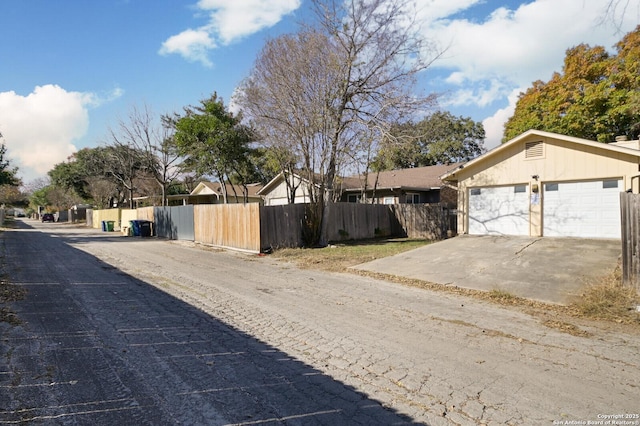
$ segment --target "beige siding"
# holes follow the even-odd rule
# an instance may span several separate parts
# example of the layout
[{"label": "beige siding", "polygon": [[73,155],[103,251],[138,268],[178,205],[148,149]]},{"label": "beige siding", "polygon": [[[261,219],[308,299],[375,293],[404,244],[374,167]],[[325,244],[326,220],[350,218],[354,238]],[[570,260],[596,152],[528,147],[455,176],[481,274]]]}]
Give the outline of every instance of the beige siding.
[{"label": "beige siding", "polygon": [[[274,189],[264,196],[264,205],[270,206],[271,205],[279,205],[288,204],[288,199],[286,183],[281,181]],[[302,185],[299,178],[295,177],[295,181],[298,186],[296,193],[295,204],[304,203],[308,203],[309,199],[307,195],[307,189],[304,183]]]},{"label": "beige siding", "polygon": [[[541,236],[541,206],[543,202],[542,185],[547,182],[589,180],[612,178],[620,178],[624,181],[622,191],[631,187],[631,177],[639,174],[637,156],[613,151],[601,148],[553,138],[543,138],[538,135],[532,135],[486,158],[456,172],[459,187],[458,202],[459,215],[458,220],[459,233],[468,233],[468,188],[479,187],[524,184],[529,184],[530,191],[537,185],[540,190],[541,197],[538,204],[532,203],[530,207],[531,223],[530,236]],[[534,141],[543,141],[543,153],[541,157],[525,158],[525,143]]]}]

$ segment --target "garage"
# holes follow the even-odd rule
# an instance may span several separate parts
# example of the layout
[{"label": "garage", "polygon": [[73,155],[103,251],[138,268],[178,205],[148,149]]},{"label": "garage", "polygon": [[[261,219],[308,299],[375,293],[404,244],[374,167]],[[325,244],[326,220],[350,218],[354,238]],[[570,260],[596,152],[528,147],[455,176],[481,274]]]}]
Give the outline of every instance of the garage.
[{"label": "garage", "polygon": [[458,215],[457,230],[458,234],[495,235],[512,235],[538,237],[554,237],[620,239],[622,234],[620,214],[620,194],[626,192],[640,194],[640,140],[628,140],[625,135],[607,143],[533,129],[530,130],[451,170],[441,177],[444,182],[458,188]]},{"label": "garage", "polygon": [[544,184],[543,205],[543,235],[557,237],[615,238],[620,238],[621,233],[620,216],[620,193],[623,189],[622,179],[604,179],[600,180],[571,182],[553,182]]},{"label": "garage", "polygon": [[528,184],[496,187],[469,188],[469,233],[476,235],[529,235],[529,195]]}]

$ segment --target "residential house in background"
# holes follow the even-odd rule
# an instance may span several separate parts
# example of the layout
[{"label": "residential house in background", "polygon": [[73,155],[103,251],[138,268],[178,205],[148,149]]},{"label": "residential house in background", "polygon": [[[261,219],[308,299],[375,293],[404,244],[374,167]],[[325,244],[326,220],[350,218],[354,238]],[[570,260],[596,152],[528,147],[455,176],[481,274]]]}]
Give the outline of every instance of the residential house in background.
[{"label": "residential house in background", "polygon": [[457,203],[457,189],[455,185],[442,183],[441,176],[450,171],[458,168],[460,164],[451,164],[447,165],[438,165],[386,171],[378,172],[370,172],[367,176],[349,177],[342,180],[341,187],[341,196],[340,201],[347,202],[363,202],[379,204],[407,204],[440,203],[446,207],[455,208]]},{"label": "residential house in background", "polygon": [[[172,205],[207,204],[224,204],[224,198],[220,182],[205,182],[198,183],[191,193],[185,194],[171,195],[167,197],[171,206]],[[241,204],[245,202],[244,194],[245,188],[241,185],[235,185],[227,184],[227,203],[232,204],[240,203]],[[256,193],[262,188],[262,184],[256,183],[246,185],[247,197],[246,202],[253,203],[262,203],[262,198]],[[138,200],[148,199],[150,197],[143,197]]]},{"label": "residential house in background", "polygon": [[[339,179],[337,184],[336,191],[339,195],[338,199],[342,202],[364,202],[378,204],[405,204],[440,203],[447,207],[455,208],[457,201],[457,191],[455,185],[450,183],[445,184],[439,177],[445,173],[457,168],[459,164],[441,165],[377,172],[371,172],[366,176],[355,176]],[[257,194],[263,197],[265,206],[288,204],[289,200],[284,174],[280,173],[260,190]],[[297,174],[292,174],[288,176],[291,183],[296,189],[294,203],[308,203],[307,181]]]},{"label": "residential house in background", "polygon": [[[189,204],[220,204],[224,203],[224,199],[222,185],[218,182],[200,182],[188,196],[188,200]],[[245,203],[245,187],[238,185],[226,184],[227,196],[227,203]],[[262,198],[258,194],[263,184],[253,183],[246,185],[246,201],[252,203],[262,203]]]},{"label": "residential house in background", "polygon": [[286,179],[289,179],[289,185],[295,189],[295,195],[294,204],[302,204],[310,202],[306,180],[298,174],[294,173],[287,173],[281,172],[260,189],[257,193],[263,200],[265,206],[284,205],[289,203],[289,199]]}]

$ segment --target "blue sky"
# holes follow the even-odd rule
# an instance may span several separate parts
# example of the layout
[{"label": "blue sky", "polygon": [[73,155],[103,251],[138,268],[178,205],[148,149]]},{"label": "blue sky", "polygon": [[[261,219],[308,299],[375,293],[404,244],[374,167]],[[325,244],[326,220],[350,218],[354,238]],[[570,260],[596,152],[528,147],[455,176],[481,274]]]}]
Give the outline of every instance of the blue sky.
[{"label": "blue sky", "polygon": [[[217,92],[228,104],[236,87],[248,74],[265,40],[295,30],[299,22],[309,18],[308,0],[56,0],[1,0],[0,9],[2,20],[0,46],[0,129],[12,163],[20,168],[20,175],[26,183],[40,177],[79,148],[97,146],[106,142],[109,126],[116,128],[118,120],[125,120],[132,107],[146,105],[157,114],[179,111]],[[445,54],[420,76],[420,85],[428,91],[441,93],[440,108],[483,122],[487,134],[486,147],[493,148],[502,137],[502,125],[511,114],[518,94],[536,80],[548,80],[554,71],[560,71],[566,49],[581,43],[610,47],[640,22],[640,0],[614,0],[617,8],[606,16],[607,0],[417,0],[424,37],[447,49]]]}]

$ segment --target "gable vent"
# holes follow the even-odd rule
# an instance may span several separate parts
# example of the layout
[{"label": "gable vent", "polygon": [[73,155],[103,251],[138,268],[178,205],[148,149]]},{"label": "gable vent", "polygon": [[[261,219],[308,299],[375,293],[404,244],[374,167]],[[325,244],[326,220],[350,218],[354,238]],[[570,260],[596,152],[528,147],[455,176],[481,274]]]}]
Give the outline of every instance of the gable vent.
[{"label": "gable vent", "polygon": [[542,157],[543,155],[543,142],[541,141],[537,141],[535,142],[527,142],[525,145],[525,158],[529,158]]}]

